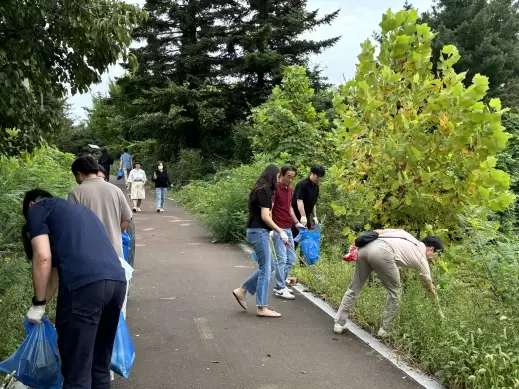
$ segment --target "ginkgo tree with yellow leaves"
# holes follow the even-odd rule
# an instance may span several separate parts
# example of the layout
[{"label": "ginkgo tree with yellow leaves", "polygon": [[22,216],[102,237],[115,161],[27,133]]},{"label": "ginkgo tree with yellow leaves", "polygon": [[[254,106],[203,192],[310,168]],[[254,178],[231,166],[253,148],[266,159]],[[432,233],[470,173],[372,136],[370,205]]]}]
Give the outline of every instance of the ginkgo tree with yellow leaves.
[{"label": "ginkgo tree with yellow leaves", "polygon": [[455,46],[443,46],[437,74],[431,73],[431,44],[435,35],[426,24],[417,24],[418,15],[415,9],[394,13],[389,9],[381,21],[381,41],[379,53],[369,39],[362,44],[355,77],[340,88],[333,99],[337,115],[333,137],[341,159],[331,170],[331,174],[343,191],[356,191],[358,201],[346,204],[334,203],[335,213],[353,216],[363,212],[370,224],[366,228],[390,226],[403,228],[422,233],[429,231],[454,231],[459,225],[459,217],[481,209],[492,212],[506,209],[515,200],[509,191],[510,179],[508,174],[496,168],[496,154],[504,149],[510,136],[500,122],[505,110],[498,99],[485,100],[489,78],[478,74],[468,88],[463,85],[465,73],[457,74],[453,68],[461,57]]}]

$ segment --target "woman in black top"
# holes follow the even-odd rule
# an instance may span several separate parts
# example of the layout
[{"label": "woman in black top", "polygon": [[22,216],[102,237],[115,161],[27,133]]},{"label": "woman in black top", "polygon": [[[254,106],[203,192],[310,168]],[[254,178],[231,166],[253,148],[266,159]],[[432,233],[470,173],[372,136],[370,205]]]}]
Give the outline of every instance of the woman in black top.
[{"label": "woman in black top", "polygon": [[279,168],[274,165],[270,165],[264,170],[250,193],[248,206],[249,210],[249,216],[247,226],[247,238],[254,248],[258,263],[258,268],[241,287],[233,290],[233,294],[242,308],[247,309],[245,298],[247,291],[252,295],[256,294],[257,316],[264,317],[281,317],[279,313],[268,309],[268,292],[273,260],[270,249],[269,237],[269,233],[272,229],[277,232],[284,243],[288,242],[288,237],[286,233],[274,223],[271,217],[272,200],[273,194],[276,188],[279,172]]},{"label": "woman in black top", "polygon": [[152,179],[155,183],[156,191],[156,204],[157,212],[164,212],[164,204],[167,192],[167,188],[171,185],[171,182],[167,172],[162,161],[158,161],[156,170],[154,172]]}]

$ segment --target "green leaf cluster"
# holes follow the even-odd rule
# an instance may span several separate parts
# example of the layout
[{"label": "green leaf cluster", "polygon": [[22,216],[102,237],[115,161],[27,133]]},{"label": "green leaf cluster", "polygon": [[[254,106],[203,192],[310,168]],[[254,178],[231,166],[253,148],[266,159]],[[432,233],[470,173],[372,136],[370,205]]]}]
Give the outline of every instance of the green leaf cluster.
[{"label": "green leaf cluster", "polygon": [[301,66],[293,66],[285,69],[282,84],[274,88],[271,95],[265,103],[252,110],[252,120],[254,128],[253,144],[253,152],[269,154],[274,158],[278,158],[284,153],[290,155],[292,162],[298,165],[309,166],[317,161],[321,161],[325,158],[324,141],[324,129],[329,124],[324,112],[318,113],[313,105],[314,95],[314,90],[310,87],[306,69]]},{"label": "green leaf cluster", "polygon": [[498,99],[492,99],[487,105],[484,101],[488,88],[488,77],[476,74],[470,86],[464,86],[465,73],[458,74],[454,67],[461,57],[456,47],[449,45],[442,48],[438,69],[442,72],[436,77],[431,71],[432,42],[434,35],[426,24],[417,24],[417,11],[412,10],[394,13],[389,9],[380,24],[382,41],[379,54],[375,56],[375,48],[369,40],[363,43],[355,78],[342,86],[334,98],[335,109],[338,116],[335,121],[334,142],[341,155],[340,160],[331,171],[343,190],[359,192],[361,200],[353,204],[339,204],[345,215],[367,214],[372,226],[387,226],[400,227],[415,231],[431,230],[432,226],[439,230],[455,231],[459,224],[459,216],[471,212],[478,207],[492,211],[503,211],[514,201],[514,196],[509,192],[510,178],[508,174],[496,168],[496,155],[504,149],[510,136],[500,122],[504,112]]},{"label": "green leaf cluster", "polygon": [[[14,151],[18,152],[31,149],[41,143],[43,138],[56,132],[62,118],[61,101],[66,95],[69,88],[72,93],[87,91],[90,84],[101,81],[101,74],[107,70],[108,66],[120,59],[127,60],[127,49],[132,40],[131,31],[145,19],[146,14],[133,6],[122,1],[112,0],[74,0],[59,2],[37,0],[21,3],[15,0],[7,0],[0,3],[0,91],[0,122],[2,128],[18,128],[24,140],[22,146]],[[5,134],[0,132],[0,154],[13,154],[13,148],[4,149]]]}]

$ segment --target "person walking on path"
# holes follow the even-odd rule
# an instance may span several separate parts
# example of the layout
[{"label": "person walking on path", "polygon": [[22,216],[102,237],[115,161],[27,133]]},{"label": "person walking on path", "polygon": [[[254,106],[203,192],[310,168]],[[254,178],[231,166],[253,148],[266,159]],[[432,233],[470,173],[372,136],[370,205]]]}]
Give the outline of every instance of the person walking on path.
[{"label": "person walking on path", "polygon": [[154,171],[152,179],[155,183],[156,193],[156,204],[157,212],[164,212],[164,204],[167,192],[168,187],[172,185],[168,174],[166,170],[162,161],[158,161],[156,170]]},{"label": "person walking on path", "polygon": [[286,285],[286,280],[296,260],[296,255],[293,236],[291,228],[293,226],[298,229],[307,227],[299,222],[291,206],[292,200],[292,190],[290,186],[297,173],[297,169],[291,165],[284,165],[281,169],[281,175],[277,184],[277,188],[273,197],[272,218],[275,224],[281,228],[288,235],[288,244],[285,244],[278,233],[272,231],[273,238],[277,261],[276,276],[276,284],[274,288],[275,297],[291,300],[295,298],[291,291]]},{"label": "person walking on path", "polygon": [[123,148],[123,153],[120,158],[120,169],[122,169],[124,173],[126,187],[128,188],[128,177],[132,168],[133,164],[133,160],[131,155],[128,152],[128,148]]},{"label": "person walking on path", "polygon": [[[404,230],[398,229],[375,230],[380,235],[377,239],[358,249],[358,256],[352,282],[345,294],[335,318],[334,333],[341,334],[345,329],[346,324],[362,288],[373,271],[377,274],[387,292],[386,307],[382,317],[381,326],[378,333],[380,337],[387,336],[391,324],[397,314],[400,302],[401,290],[399,267],[411,268],[417,270],[426,289],[439,305],[437,294],[432,281],[430,269],[428,260],[432,262],[443,249],[443,244],[439,238],[430,236],[420,241]],[[439,313],[443,318],[443,314],[440,308]]]},{"label": "person walking on path", "polygon": [[105,182],[103,178],[98,177],[99,167],[95,160],[91,157],[82,156],[76,159],[72,165],[71,169],[79,186],[71,190],[68,195],[68,200],[74,203],[82,205],[92,210],[100,219],[105,227],[111,242],[119,257],[124,258],[121,233],[127,230],[132,217],[132,213],[124,194],[118,187],[112,184]]},{"label": "person walking on path", "polygon": [[145,198],[145,189],[144,185],[147,180],[145,172],[141,169],[141,165],[139,161],[136,161],[134,168],[130,173],[128,177],[128,182],[131,186],[130,191],[130,197],[132,201],[133,205],[133,212],[141,212],[140,206],[142,202]]},{"label": "person walking on path", "polygon": [[274,165],[269,165],[264,170],[250,193],[248,205],[249,213],[247,227],[247,239],[253,246],[258,262],[258,268],[241,287],[233,290],[233,295],[243,309],[247,309],[245,298],[247,292],[252,295],[256,294],[256,302],[257,308],[256,315],[260,317],[269,317],[274,318],[282,315],[268,308],[268,295],[271,272],[273,261],[270,249],[270,241],[269,232],[273,230],[278,233],[283,243],[287,244],[289,240],[288,235],[279,227],[274,222],[271,217],[272,199],[274,191],[275,193],[279,172],[279,168]]},{"label": "person walking on path", "polygon": [[[61,360],[61,371],[64,378],[63,389],[110,388],[110,362],[121,309],[125,297],[126,285],[125,272],[101,221],[90,209],[54,196],[42,190],[36,189],[26,193],[23,202],[22,212],[24,216],[31,246],[30,258],[32,259],[34,295],[32,305],[27,314],[28,320],[33,323],[41,323],[48,303],[58,288],[58,296],[55,325],[58,335],[58,348]],[[59,282],[56,278],[59,271]]]},{"label": "person walking on path", "polygon": [[111,165],[114,163],[114,159],[108,153],[107,149],[103,148],[101,152],[101,154],[98,160],[99,165],[103,167],[107,173],[105,177],[105,181],[109,182],[109,174]]}]

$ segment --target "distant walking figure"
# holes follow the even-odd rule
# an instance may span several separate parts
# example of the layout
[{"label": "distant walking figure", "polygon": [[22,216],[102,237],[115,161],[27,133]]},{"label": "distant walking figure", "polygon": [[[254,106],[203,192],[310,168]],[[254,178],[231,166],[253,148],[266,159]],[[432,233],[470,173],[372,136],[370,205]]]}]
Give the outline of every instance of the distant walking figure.
[{"label": "distant walking figure", "polygon": [[128,183],[131,185],[130,196],[133,203],[133,212],[141,212],[140,207],[143,199],[145,199],[145,189],[144,185],[147,180],[145,172],[141,169],[141,165],[139,161],[136,161],[134,169],[130,173],[128,177]]}]

